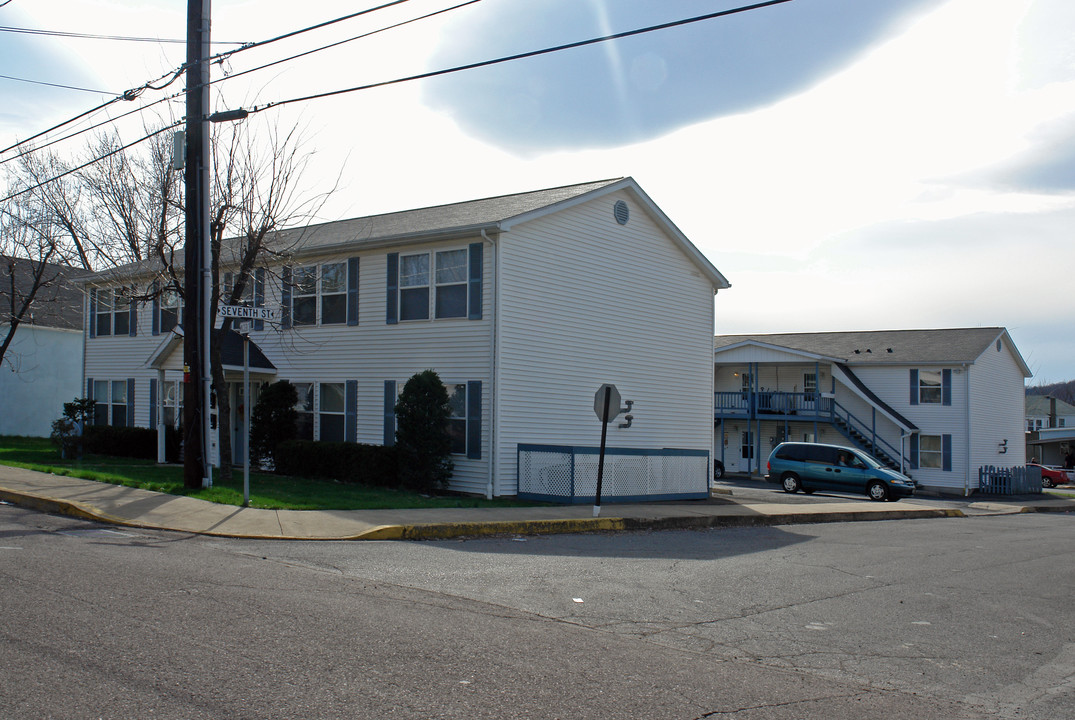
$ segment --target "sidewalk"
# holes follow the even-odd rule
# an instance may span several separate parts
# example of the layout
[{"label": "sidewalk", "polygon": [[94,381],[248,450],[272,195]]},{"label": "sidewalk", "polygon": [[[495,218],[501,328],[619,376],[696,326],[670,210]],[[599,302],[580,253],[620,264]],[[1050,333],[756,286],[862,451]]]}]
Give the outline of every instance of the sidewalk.
[{"label": "sidewalk", "polygon": [[764,502],[736,497],[736,487],[723,487],[709,501],[697,501],[604,505],[598,518],[594,518],[592,505],[510,508],[421,509],[330,511],[268,510],[221,505],[201,500],[0,466],[0,499],[15,505],[124,526],[214,536],[257,539],[364,540],[433,539],[487,535],[572,533],[611,531],[682,529],[918,518],[952,517],[1029,512],[1075,512],[1075,500],[1050,495],[979,499],[907,499],[893,503],[876,503],[865,499],[836,497],[821,502]]}]

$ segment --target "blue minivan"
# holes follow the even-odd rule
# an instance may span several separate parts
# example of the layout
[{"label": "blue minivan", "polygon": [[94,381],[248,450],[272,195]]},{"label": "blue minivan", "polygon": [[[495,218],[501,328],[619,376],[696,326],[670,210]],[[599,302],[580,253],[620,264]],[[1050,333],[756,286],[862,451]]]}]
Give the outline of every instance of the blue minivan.
[{"label": "blue minivan", "polygon": [[915,484],[909,477],[885,467],[870,455],[854,448],[814,443],[786,442],[777,446],[770,455],[767,464],[766,481],[781,484],[785,492],[794,493],[801,489],[808,494],[818,490],[825,490],[863,494],[876,501],[893,500],[914,495]]}]

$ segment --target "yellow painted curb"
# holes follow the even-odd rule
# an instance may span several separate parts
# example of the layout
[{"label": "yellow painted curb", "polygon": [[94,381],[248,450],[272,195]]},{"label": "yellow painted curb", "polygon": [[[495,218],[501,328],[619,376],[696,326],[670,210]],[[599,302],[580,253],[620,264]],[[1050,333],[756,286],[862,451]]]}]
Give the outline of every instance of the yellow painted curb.
[{"label": "yellow painted curb", "polygon": [[626,530],[626,521],[622,518],[581,518],[576,519],[508,521],[484,521],[382,526],[363,533],[355,538],[365,540],[398,540],[441,539],[459,537],[522,534],[556,534]]}]

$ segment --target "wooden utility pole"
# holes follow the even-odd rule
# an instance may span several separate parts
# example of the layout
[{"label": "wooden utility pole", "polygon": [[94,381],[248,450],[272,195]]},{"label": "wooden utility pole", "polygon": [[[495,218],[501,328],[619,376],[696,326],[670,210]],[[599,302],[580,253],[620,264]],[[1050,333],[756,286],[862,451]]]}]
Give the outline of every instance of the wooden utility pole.
[{"label": "wooden utility pole", "polygon": [[210,254],[207,250],[209,238],[209,141],[208,136],[210,21],[210,0],[188,0],[186,92],[185,209],[184,328],[184,483],[187,488],[202,487],[211,483],[208,435],[208,396],[211,375],[208,371],[209,346],[206,319],[210,316],[205,298],[209,292],[206,277]]}]

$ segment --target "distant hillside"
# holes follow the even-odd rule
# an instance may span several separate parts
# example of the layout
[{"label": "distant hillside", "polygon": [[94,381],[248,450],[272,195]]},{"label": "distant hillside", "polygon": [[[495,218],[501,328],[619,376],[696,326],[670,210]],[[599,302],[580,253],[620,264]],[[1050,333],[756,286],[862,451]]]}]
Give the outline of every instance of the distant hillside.
[{"label": "distant hillside", "polygon": [[1026,387],[1026,395],[1046,395],[1051,396],[1075,406],[1075,380],[1044,385]]}]

